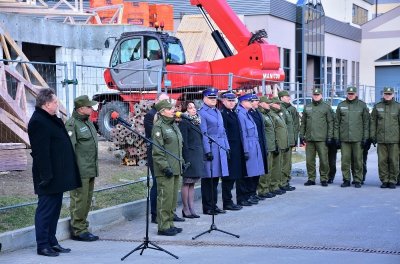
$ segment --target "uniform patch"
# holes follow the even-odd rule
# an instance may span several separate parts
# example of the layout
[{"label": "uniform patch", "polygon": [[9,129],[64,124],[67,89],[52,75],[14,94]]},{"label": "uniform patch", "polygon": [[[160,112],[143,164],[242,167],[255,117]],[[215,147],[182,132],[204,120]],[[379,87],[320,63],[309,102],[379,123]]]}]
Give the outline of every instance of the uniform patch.
[{"label": "uniform patch", "polygon": [[68,135],[71,137],[73,134],[73,132],[72,131],[68,131]]},{"label": "uniform patch", "polygon": [[88,127],[84,126],[86,127],[81,127],[80,130],[80,132],[84,132],[88,131]]},{"label": "uniform patch", "polygon": [[382,112],[384,112],[384,108],[377,108],[376,107],[377,111]]},{"label": "uniform patch", "polygon": [[306,107],[306,110],[312,110],[312,107]]},{"label": "uniform patch", "polygon": [[346,109],[347,111],[348,107],[344,106],[343,106],[339,108],[342,109]]},{"label": "uniform patch", "polygon": [[168,128],[164,131],[167,133],[172,133],[174,131],[170,128]]},{"label": "uniform patch", "polygon": [[156,137],[160,137],[161,133],[160,132],[156,132],[155,135]]}]

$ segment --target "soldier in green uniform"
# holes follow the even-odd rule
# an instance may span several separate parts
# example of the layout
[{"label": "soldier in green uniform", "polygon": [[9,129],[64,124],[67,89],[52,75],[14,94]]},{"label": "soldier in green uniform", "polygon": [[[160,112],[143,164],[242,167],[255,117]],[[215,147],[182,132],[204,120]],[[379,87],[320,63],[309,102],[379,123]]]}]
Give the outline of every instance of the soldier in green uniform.
[{"label": "soldier in green uniform", "polygon": [[74,110],[71,117],[66,123],[66,128],[71,140],[74,149],[83,187],[70,191],[71,237],[73,240],[84,241],[94,241],[100,239],[88,231],[89,223],[87,219],[91,204],[93,194],[95,179],[99,174],[98,167],[98,146],[97,133],[95,128],[89,117],[93,110],[92,106],[98,103],[95,101],[90,101],[87,95],[78,96],[74,101]]},{"label": "soldier in green uniform", "polygon": [[356,87],[347,87],[347,99],[339,104],[336,111],[335,130],[335,134],[340,142],[341,146],[341,167],[343,178],[343,182],[340,187],[349,187],[351,180],[351,164],[353,160],[354,169],[353,180],[356,188],[360,188],[363,177],[363,148],[367,148],[369,136],[369,112],[366,103],[358,99]]},{"label": "soldier in green uniform", "polygon": [[[259,110],[263,116],[264,120],[264,127],[266,140],[268,148],[267,162],[268,164],[268,173],[261,176],[257,188],[258,196],[265,198],[270,198],[275,197],[275,194],[273,193],[274,189],[278,189],[279,180],[280,176],[280,170],[281,166],[280,161],[279,151],[276,144],[274,123],[270,114],[270,108],[269,104],[271,100],[265,96],[260,97]],[[276,188],[272,187],[276,184]],[[274,179],[271,178],[274,177]]]},{"label": "soldier in green uniform", "polygon": [[300,139],[302,143],[306,143],[306,164],[308,177],[308,181],[304,185],[306,186],[315,185],[316,175],[316,154],[318,153],[320,164],[320,169],[319,167],[321,185],[325,187],[328,186],[328,177],[329,169],[327,144],[328,145],[333,143],[333,119],[332,110],[330,106],[322,100],[321,89],[317,88],[313,90],[312,101],[311,103],[306,105],[303,112],[300,129]]},{"label": "soldier in green uniform", "polygon": [[280,161],[280,165],[276,172],[280,176],[272,177],[277,179],[277,185],[273,185],[273,193],[278,195],[290,191],[294,190],[294,187],[288,186],[288,181],[287,175],[284,175],[283,171],[285,167],[284,162],[287,154],[290,150],[289,138],[290,138],[288,130],[287,121],[287,114],[281,106],[281,102],[278,97],[271,98],[270,105],[271,110],[270,114],[272,118],[274,125],[275,131],[276,147],[275,152],[279,150]]},{"label": "soldier in green uniform", "polygon": [[386,188],[395,189],[399,172],[399,153],[400,119],[400,104],[394,100],[394,89],[390,87],[385,87],[382,101],[376,104],[373,109],[371,115],[370,133],[371,141],[374,145],[378,142],[378,165],[379,177],[382,183],[381,188]]},{"label": "soldier in green uniform", "polygon": [[[183,158],[182,153],[183,141],[181,133],[178,127],[175,123],[174,113],[174,109],[171,103],[167,100],[161,100],[154,106],[158,114],[158,119],[153,126],[152,137],[154,143],[164,148],[176,156],[174,157],[157,147],[153,146],[152,151],[154,169],[154,173],[156,177],[157,187],[157,213],[158,235],[173,236],[178,233],[182,232],[182,228],[175,227],[173,222],[175,209],[177,204],[178,189],[180,188],[179,181],[182,170]],[[175,157],[179,158],[178,161]]]},{"label": "soldier in green uniform", "polygon": [[285,191],[292,191],[296,188],[290,185],[292,165],[292,148],[296,146],[297,144],[299,129],[299,115],[296,108],[291,104],[291,98],[288,91],[279,91],[278,96],[281,101],[282,101],[281,106],[282,110],[285,114],[286,123],[288,131],[289,143],[289,151],[283,153],[282,169],[283,179],[287,183],[283,182],[283,187]]}]

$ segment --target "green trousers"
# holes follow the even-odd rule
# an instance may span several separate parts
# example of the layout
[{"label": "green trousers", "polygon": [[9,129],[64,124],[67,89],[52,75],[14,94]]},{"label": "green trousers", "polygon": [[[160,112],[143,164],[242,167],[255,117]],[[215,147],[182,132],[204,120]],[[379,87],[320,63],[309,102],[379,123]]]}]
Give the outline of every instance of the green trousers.
[{"label": "green trousers", "polygon": [[278,153],[280,154],[275,154],[271,153],[270,155],[271,155],[272,164],[270,182],[269,188],[270,192],[278,190],[280,186],[282,175],[282,152]]},{"label": "green trousers", "polygon": [[77,236],[83,233],[88,232],[89,223],[87,220],[88,214],[90,210],[94,187],[95,179],[94,177],[90,178],[81,178],[82,183],[82,187],[70,191],[70,210],[71,220],[70,222],[72,234],[75,236]]},{"label": "green trousers", "polygon": [[351,181],[351,167],[352,161],[354,166],[353,170],[353,181],[356,183],[361,183],[363,179],[363,150],[361,146],[361,142],[341,142],[341,168],[344,181]]},{"label": "green trousers", "polygon": [[273,154],[270,152],[269,152],[267,157],[268,169],[269,173],[267,174],[262,175],[259,179],[259,182],[257,188],[257,193],[260,194],[265,194],[272,191],[272,190],[269,189],[270,185],[271,178],[272,164],[272,158]]},{"label": "green trousers", "polygon": [[399,172],[399,144],[391,143],[392,144],[379,143],[377,148],[378,158],[378,165],[379,177],[382,183],[390,183],[397,184],[397,179]]},{"label": "green trousers", "polygon": [[180,176],[176,175],[170,178],[163,176],[157,176],[156,180],[157,184],[157,213],[158,231],[164,231],[174,226],[173,222],[174,214],[177,204],[178,189],[180,188],[179,183]]},{"label": "green trousers", "polygon": [[280,187],[284,187],[289,184],[289,183],[291,179],[292,159],[292,148],[288,148],[290,149],[286,152],[282,152],[282,177],[280,185]]},{"label": "green trousers", "polygon": [[328,149],[325,142],[307,142],[306,147],[306,165],[307,169],[308,179],[315,182],[316,178],[316,155],[318,154],[320,166],[319,167],[320,177],[320,181],[328,181],[329,166],[328,157]]}]

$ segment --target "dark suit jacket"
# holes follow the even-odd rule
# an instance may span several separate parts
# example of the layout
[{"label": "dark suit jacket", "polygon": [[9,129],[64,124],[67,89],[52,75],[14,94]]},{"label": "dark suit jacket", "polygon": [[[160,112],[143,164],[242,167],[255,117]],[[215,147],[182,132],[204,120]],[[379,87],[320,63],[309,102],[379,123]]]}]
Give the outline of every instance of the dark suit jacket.
[{"label": "dark suit jacket", "polygon": [[[72,144],[70,140],[69,136],[61,119],[56,116],[52,116],[43,109],[37,107],[30,120],[28,126],[28,133],[31,145],[33,161],[32,170],[33,180],[35,193],[39,195],[45,195],[59,193],[75,189],[82,186],[79,173]],[[40,181],[49,181],[48,185],[44,187],[39,187]]]}]

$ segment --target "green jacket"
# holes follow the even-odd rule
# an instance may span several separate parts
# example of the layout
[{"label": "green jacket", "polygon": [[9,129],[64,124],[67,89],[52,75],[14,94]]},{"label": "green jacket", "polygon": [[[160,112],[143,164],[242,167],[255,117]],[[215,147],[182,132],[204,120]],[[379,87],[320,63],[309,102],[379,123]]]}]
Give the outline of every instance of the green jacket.
[{"label": "green jacket", "polygon": [[78,167],[80,172],[81,178],[90,178],[99,176],[98,163],[98,145],[97,132],[92,122],[90,121],[88,116],[84,116],[79,114],[74,110],[71,117],[67,121],[65,125],[67,131],[69,135],[74,149]]},{"label": "green jacket", "polygon": [[400,104],[394,100],[388,101],[383,100],[375,105],[373,109],[371,114],[370,135],[371,140],[375,141],[378,143],[399,143],[400,117]]},{"label": "green jacket", "polygon": [[271,109],[270,114],[274,123],[275,131],[275,136],[277,145],[279,150],[283,150],[288,149],[290,145],[289,146],[288,128],[286,122],[286,116],[284,112],[287,110],[281,109],[282,110],[275,109],[271,107]]},{"label": "green jacket", "polygon": [[297,143],[299,133],[300,125],[299,115],[296,108],[290,103],[281,102],[281,107],[285,108],[288,114],[287,119],[288,130],[289,136],[289,142],[291,147],[295,146]]},{"label": "green jacket", "polygon": [[306,105],[304,109],[301,121],[300,132],[300,137],[303,137],[306,141],[317,142],[325,141],[328,139],[333,139],[333,133],[334,129],[333,124],[333,116],[331,107],[321,99],[321,100],[317,102],[313,101],[312,103]]},{"label": "green jacket", "polygon": [[276,147],[275,130],[274,124],[271,116],[270,115],[270,109],[269,111],[262,108],[259,108],[259,109],[263,116],[265,123],[264,121],[265,126],[264,127],[266,140],[268,148],[268,152],[270,152],[275,151]]},{"label": "green jacket", "polygon": [[174,118],[170,119],[163,116],[160,116],[158,120],[155,123],[152,130],[152,138],[154,143],[164,148],[173,154],[181,160],[179,161],[173,157],[159,148],[153,145],[152,152],[155,176],[164,176],[163,170],[167,168],[171,168],[174,175],[182,175],[181,166],[184,163],[182,154],[183,140],[181,133],[178,127],[174,122]]},{"label": "green jacket", "polygon": [[335,130],[335,134],[338,139],[343,142],[360,142],[369,139],[369,112],[366,104],[362,101],[357,98],[351,101],[347,99],[339,104],[336,111]]}]

